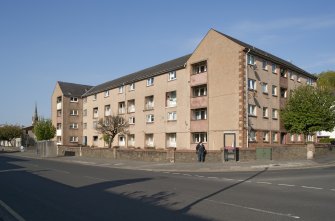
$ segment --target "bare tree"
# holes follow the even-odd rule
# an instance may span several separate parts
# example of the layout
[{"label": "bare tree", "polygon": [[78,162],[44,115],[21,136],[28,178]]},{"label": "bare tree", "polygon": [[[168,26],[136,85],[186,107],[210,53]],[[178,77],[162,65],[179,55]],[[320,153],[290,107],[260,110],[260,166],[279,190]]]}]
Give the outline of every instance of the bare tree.
[{"label": "bare tree", "polygon": [[111,146],[116,135],[120,133],[125,134],[127,134],[129,125],[122,116],[116,115],[117,116],[111,115],[113,116],[107,116],[104,118],[99,119],[96,129],[99,133],[103,135],[105,142],[109,143],[108,144],[108,147],[111,148]]}]

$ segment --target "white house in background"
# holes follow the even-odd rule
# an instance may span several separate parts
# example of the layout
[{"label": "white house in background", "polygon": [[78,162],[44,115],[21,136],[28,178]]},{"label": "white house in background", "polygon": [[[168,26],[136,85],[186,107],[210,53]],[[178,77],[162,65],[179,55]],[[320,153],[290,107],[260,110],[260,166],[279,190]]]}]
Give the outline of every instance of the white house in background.
[{"label": "white house in background", "polygon": [[322,132],[317,132],[317,137],[320,138],[328,138],[326,137],[331,138],[335,138],[335,128],[332,132],[320,131]]}]

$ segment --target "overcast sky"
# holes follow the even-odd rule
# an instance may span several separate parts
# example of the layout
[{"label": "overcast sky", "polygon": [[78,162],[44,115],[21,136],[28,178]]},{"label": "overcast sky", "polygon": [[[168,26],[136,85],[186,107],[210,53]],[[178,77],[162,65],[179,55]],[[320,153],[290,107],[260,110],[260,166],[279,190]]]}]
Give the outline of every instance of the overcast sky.
[{"label": "overcast sky", "polygon": [[0,124],[7,123],[29,126],[36,102],[39,114],[46,118],[51,118],[51,96],[57,81],[96,85],[139,70],[191,53],[210,28],[215,29],[289,61],[311,73],[319,73],[323,71],[335,69],[335,1],[328,0],[302,1],[295,0],[265,1],[258,0],[248,1],[237,0],[231,1],[217,0],[184,0],[154,1],[144,0],[138,1],[123,0],[117,1],[102,0],[0,0],[0,75],[1,79],[0,90],[1,101],[0,108]]}]

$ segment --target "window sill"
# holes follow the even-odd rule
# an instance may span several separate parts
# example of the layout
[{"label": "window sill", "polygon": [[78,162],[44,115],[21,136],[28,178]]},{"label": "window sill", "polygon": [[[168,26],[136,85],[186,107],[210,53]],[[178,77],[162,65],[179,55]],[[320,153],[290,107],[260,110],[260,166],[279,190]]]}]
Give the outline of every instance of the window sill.
[{"label": "window sill", "polygon": [[250,117],[257,118],[257,115],[253,115],[249,114],[248,116]]},{"label": "window sill", "polygon": [[263,116],[263,119],[267,119],[268,121],[269,117],[267,117]]}]

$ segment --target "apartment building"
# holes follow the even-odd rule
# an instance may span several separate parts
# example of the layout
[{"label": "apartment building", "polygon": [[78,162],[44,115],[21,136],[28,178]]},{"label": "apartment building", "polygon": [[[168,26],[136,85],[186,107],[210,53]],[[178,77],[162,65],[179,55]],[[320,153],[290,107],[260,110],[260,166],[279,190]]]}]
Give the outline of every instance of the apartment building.
[{"label": "apartment building", "polygon": [[82,96],[83,104],[83,144],[88,146],[101,147],[106,146],[101,135],[97,133],[96,126],[99,119],[109,115],[121,115],[130,123],[129,134],[119,134],[112,146],[150,148],[162,148],[175,147],[179,149],[194,149],[196,144],[201,140],[205,143],[207,149],[214,150],[227,146],[236,146],[245,148],[257,146],[299,143],[304,141],[302,135],[288,134],[285,130],[279,116],[279,110],[284,106],[290,91],[302,84],[314,84],[316,80],[314,76],[291,63],[215,30],[211,29],[191,54],[160,64],[93,87]]},{"label": "apartment building", "polygon": [[82,113],[83,107],[82,99],[82,95],[90,89],[92,88],[92,86],[76,84],[58,81],[60,82],[57,82],[53,92],[51,106],[52,113],[51,114],[52,121],[57,130],[56,131],[56,140],[58,145],[76,146],[82,144],[82,135],[83,131],[82,122],[83,117]]}]

